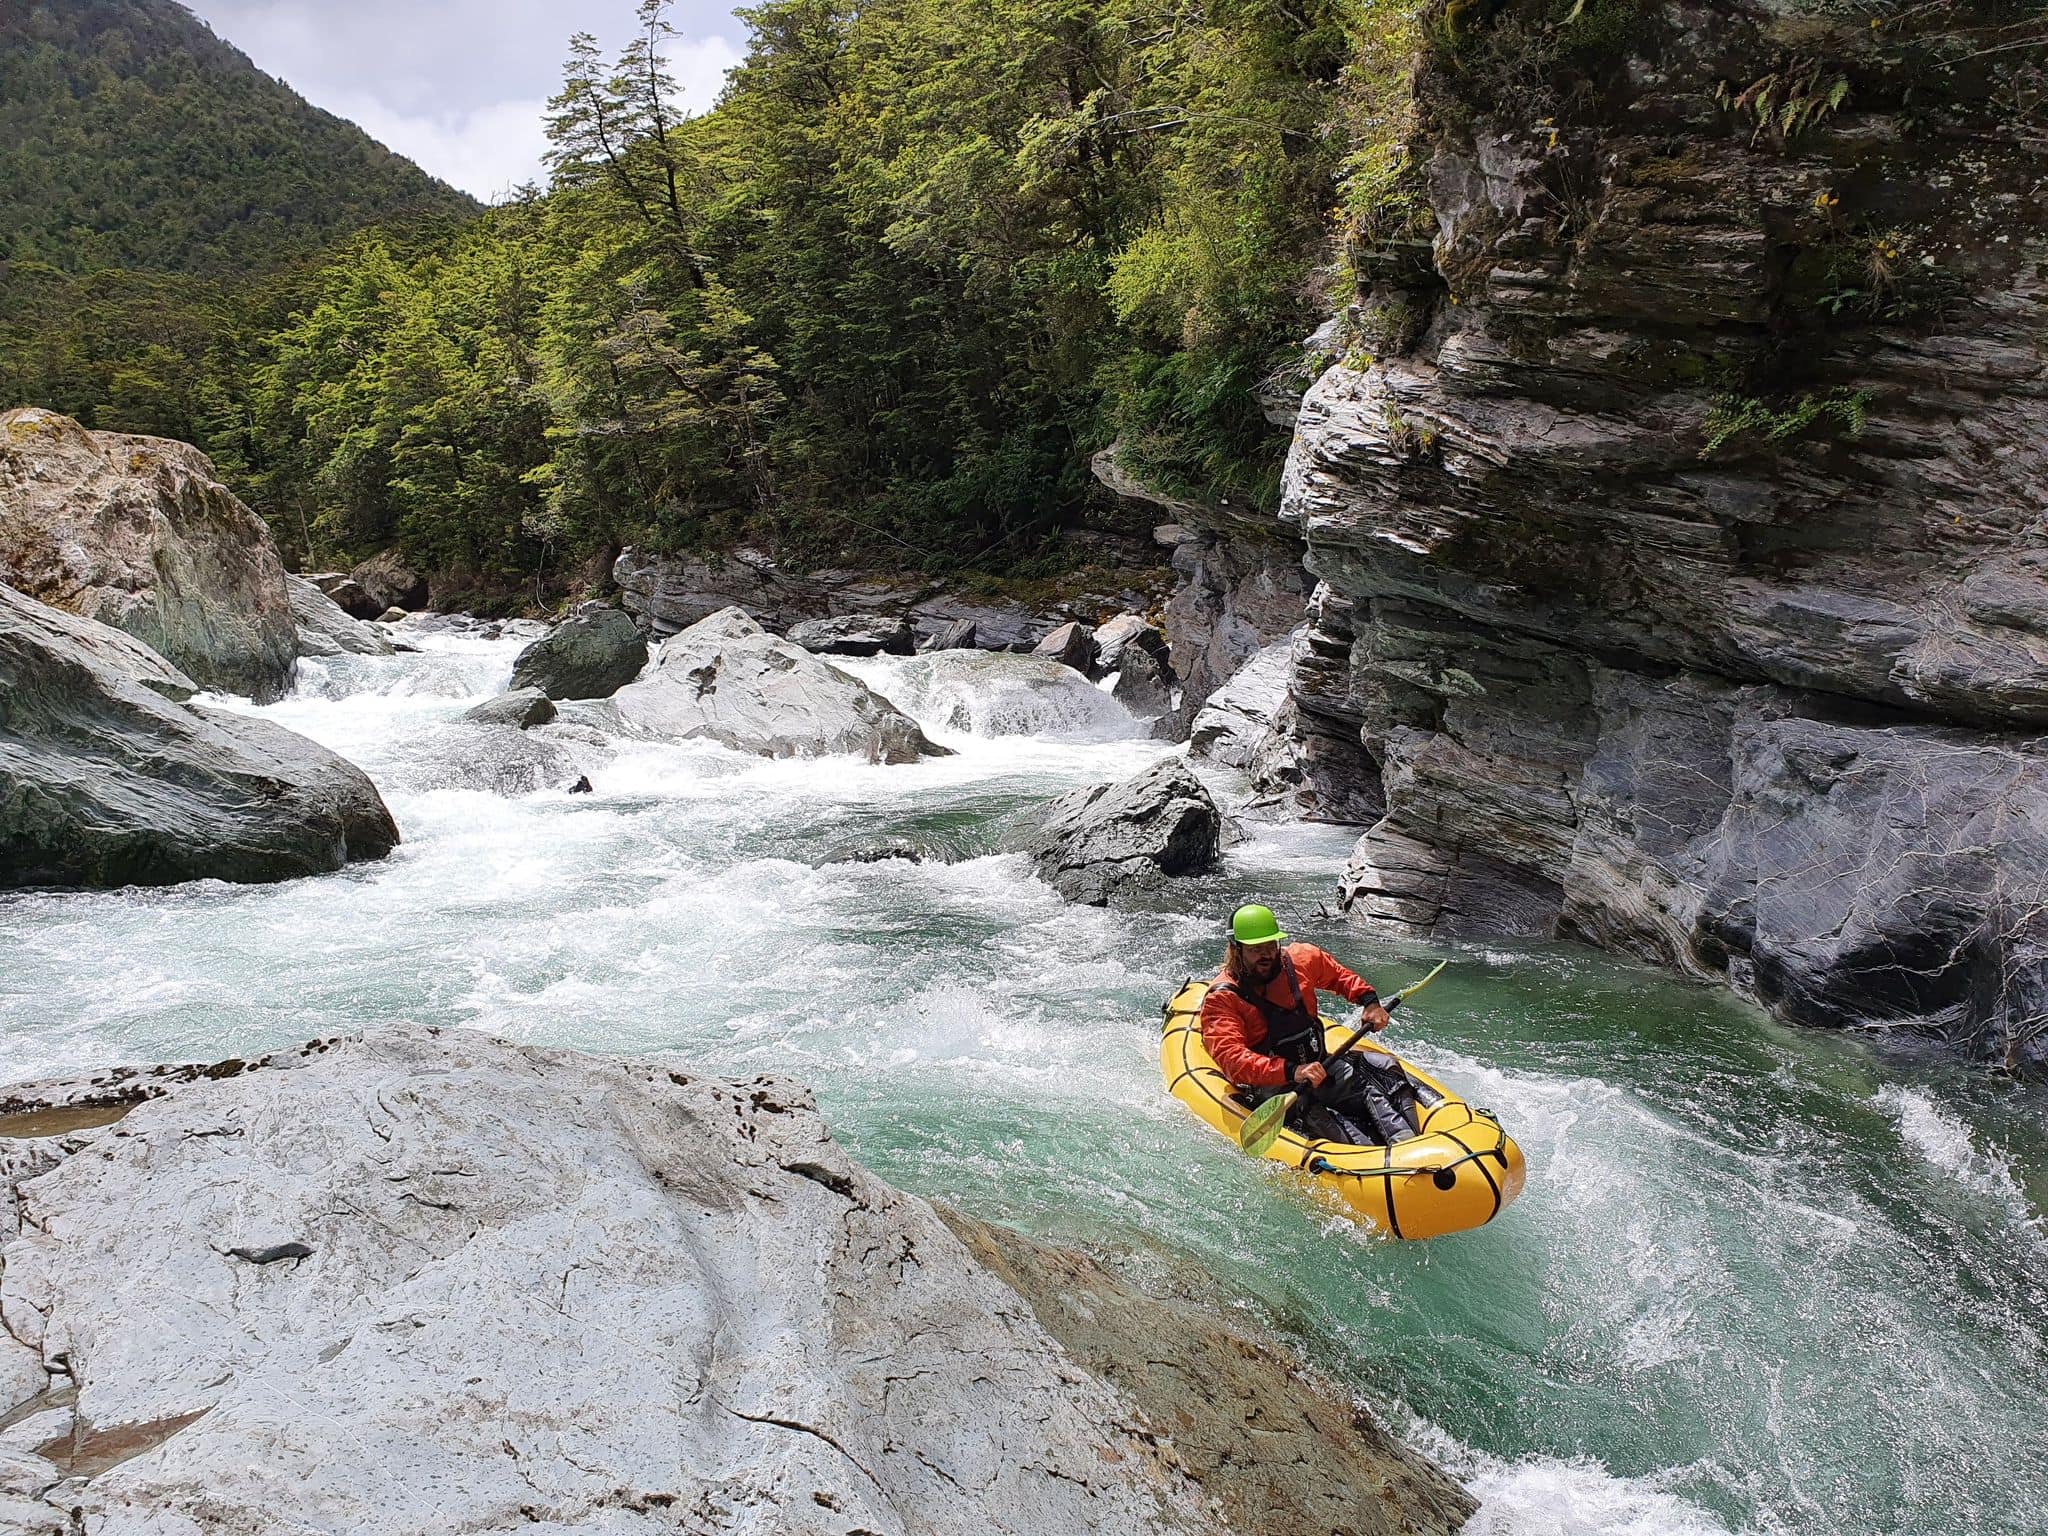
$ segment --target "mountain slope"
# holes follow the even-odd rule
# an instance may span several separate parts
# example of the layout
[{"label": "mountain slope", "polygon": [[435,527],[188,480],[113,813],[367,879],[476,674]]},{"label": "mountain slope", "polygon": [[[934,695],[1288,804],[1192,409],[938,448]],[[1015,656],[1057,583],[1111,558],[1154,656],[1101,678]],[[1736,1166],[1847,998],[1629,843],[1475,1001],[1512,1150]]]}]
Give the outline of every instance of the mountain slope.
[{"label": "mountain slope", "polygon": [[477,204],[265,74],[173,0],[0,0],[0,186],[0,258],[45,262],[74,274],[105,269],[234,274],[268,270],[374,222],[419,215],[466,216]]}]

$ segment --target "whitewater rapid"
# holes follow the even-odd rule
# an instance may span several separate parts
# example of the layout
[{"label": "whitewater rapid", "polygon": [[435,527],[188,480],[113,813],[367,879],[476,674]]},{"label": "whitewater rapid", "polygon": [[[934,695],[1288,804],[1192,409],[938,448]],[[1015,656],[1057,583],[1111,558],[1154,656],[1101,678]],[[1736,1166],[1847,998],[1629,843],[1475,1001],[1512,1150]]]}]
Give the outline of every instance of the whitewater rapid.
[{"label": "whitewater rapid", "polygon": [[[746,759],[714,746],[637,741],[578,713],[531,734],[462,722],[464,709],[503,688],[526,632],[421,627],[411,655],[302,662],[297,691],[262,713],[357,760],[378,780],[406,838],[389,860],[285,885],[9,897],[0,901],[0,1079],[63,1076],[112,1062],[242,1055],[399,1016],[600,1051],[676,1050],[703,1070],[803,1078],[853,1152],[894,1183],[1042,1233],[1115,1247],[1167,1277],[1190,1264],[1236,1286],[1487,1501],[1471,1529],[1493,1536],[1691,1536],[2039,1530],[2048,1504],[2044,1103],[2039,1095],[1965,1069],[1777,1026],[1724,998],[1562,946],[1399,951],[1361,941],[1319,913],[1354,834],[1332,828],[1244,826],[1221,875],[1184,883],[1135,912],[1070,907],[1005,850],[1061,790],[1131,774],[1169,750],[1087,682],[1028,684],[1003,657],[853,663],[957,755],[907,766]],[[1221,916],[1254,894],[1377,979],[1402,981],[1440,957],[1454,964],[1398,1027],[1411,1054],[1501,1116],[1530,1156],[1529,1192],[1490,1228],[1425,1245],[1373,1241],[1272,1166],[1246,1161],[1162,1093],[1157,1069],[1157,1009],[1182,977],[1214,967]],[[858,856],[908,843],[923,862]]]}]

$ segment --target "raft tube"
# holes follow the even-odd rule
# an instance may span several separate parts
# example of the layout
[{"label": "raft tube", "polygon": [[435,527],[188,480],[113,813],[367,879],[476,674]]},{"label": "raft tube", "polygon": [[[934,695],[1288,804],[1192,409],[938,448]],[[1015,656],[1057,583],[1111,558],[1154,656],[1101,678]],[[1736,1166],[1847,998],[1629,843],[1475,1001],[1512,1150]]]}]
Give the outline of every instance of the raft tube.
[{"label": "raft tube", "polygon": [[[1524,1155],[1489,1111],[1476,1108],[1408,1060],[1395,1057],[1426,1100],[1435,1094],[1437,1101],[1422,1109],[1421,1133],[1390,1148],[1306,1138],[1287,1128],[1264,1157],[1298,1170],[1372,1226],[1397,1239],[1422,1239],[1481,1227],[1514,1201],[1525,1185]],[[1209,983],[1192,980],[1166,1005],[1161,1051],[1162,1071],[1168,1091],[1211,1127],[1234,1140],[1250,1109],[1212,1061],[1200,1035],[1199,1014]],[[1340,1048],[1355,1032],[1323,1019],[1330,1050]]]}]

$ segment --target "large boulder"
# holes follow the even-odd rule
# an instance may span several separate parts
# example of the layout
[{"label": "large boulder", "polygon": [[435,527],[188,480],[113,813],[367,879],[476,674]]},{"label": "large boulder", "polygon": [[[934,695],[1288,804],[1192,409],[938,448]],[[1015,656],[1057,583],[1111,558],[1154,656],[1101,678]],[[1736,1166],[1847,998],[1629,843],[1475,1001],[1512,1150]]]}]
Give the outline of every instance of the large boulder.
[{"label": "large boulder", "polygon": [[1038,874],[1068,899],[1103,906],[1115,897],[1143,893],[1168,878],[1209,873],[1220,857],[1221,815],[1209,792],[1180,758],[1168,758],[1127,781],[1074,791],[1055,800],[1027,848]]},{"label": "large boulder", "polygon": [[1125,612],[1105,622],[1093,631],[1093,671],[1100,678],[1124,667],[1127,652],[1134,649],[1146,652],[1160,665],[1156,670],[1163,673],[1169,670],[1169,649],[1165,634],[1140,615]]},{"label": "large boulder", "polygon": [[513,688],[536,688],[555,700],[607,698],[640,675],[650,653],[644,636],[624,611],[598,603],[585,603],[548,634],[527,647],[516,659],[512,677]]},{"label": "large boulder", "polygon": [[1171,687],[1162,670],[1163,663],[1147,649],[1132,644],[1123,651],[1111,690],[1111,696],[1137,717],[1151,719],[1165,715],[1172,707]]},{"label": "large boulder", "polygon": [[786,639],[814,653],[869,657],[879,654],[910,655],[916,648],[916,634],[908,620],[900,616],[873,615],[852,615],[808,621],[790,627]]},{"label": "large boulder", "polygon": [[853,754],[892,764],[951,754],[928,740],[914,721],[856,679],[768,632],[736,607],[709,616],[663,643],[643,678],[616,693],[612,702],[627,724],[654,735],[676,739],[708,738],[740,751],[771,757]]},{"label": "large boulder", "polygon": [[[1472,1512],[1463,1490],[1375,1426],[1349,1395],[1319,1387],[1229,1308],[1155,1302],[1086,1260],[938,1212],[867,1173],[832,1140],[805,1089],[782,1078],[733,1083],[682,1072],[673,1061],[519,1047],[464,1030],[403,1026],[204,1069],[159,1069],[9,1096],[12,1103],[60,1103],[87,1126],[134,1103],[116,1122],[17,1146],[0,1161],[0,1343],[16,1370],[0,1415],[35,1428],[0,1460],[0,1486],[55,1530],[221,1532],[697,1532],[989,1536],[1314,1530],[1443,1536]],[[1245,1436],[1245,1403],[1287,1405],[1260,1433]]]},{"label": "large boulder", "polygon": [[382,611],[397,608],[409,611],[424,607],[429,597],[428,583],[422,575],[403,561],[394,551],[385,551],[356,566],[350,574],[352,579]]},{"label": "large boulder", "polygon": [[347,654],[362,655],[393,655],[393,645],[375,629],[348,614],[334,600],[309,581],[287,574],[285,580],[301,656],[328,657]]},{"label": "large boulder", "polygon": [[330,871],[349,861],[382,857],[399,841],[396,827],[370,779],[343,758],[270,722],[181,703],[197,686],[127,636],[0,587],[0,887],[155,885],[205,877],[255,883]]},{"label": "large boulder", "polygon": [[90,431],[56,412],[27,408],[0,412],[0,581],[35,599],[122,630],[149,646],[205,688],[271,701],[286,692],[299,646],[282,564],[266,524],[217,479],[212,463],[194,447],[170,440]]},{"label": "large boulder", "polygon": [[1091,631],[1077,621],[1070,621],[1052,630],[1039,641],[1031,652],[1033,656],[1062,664],[1084,673],[1090,672],[1095,660],[1095,642]]},{"label": "large boulder", "polygon": [[1252,767],[1256,752],[1288,698],[1293,643],[1292,639],[1261,649],[1210,696],[1194,716],[1190,739],[1190,754],[1242,769]]},{"label": "large boulder", "polygon": [[488,700],[465,712],[463,719],[472,723],[510,725],[523,730],[554,722],[558,713],[555,703],[537,688],[527,687],[514,689]]},{"label": "large boulder", "polygon": [[349,616],[366,622],[378,618],[388,605],[380,603],[352,576],[343,572],[311,573],[304,578],[337,603]]}]

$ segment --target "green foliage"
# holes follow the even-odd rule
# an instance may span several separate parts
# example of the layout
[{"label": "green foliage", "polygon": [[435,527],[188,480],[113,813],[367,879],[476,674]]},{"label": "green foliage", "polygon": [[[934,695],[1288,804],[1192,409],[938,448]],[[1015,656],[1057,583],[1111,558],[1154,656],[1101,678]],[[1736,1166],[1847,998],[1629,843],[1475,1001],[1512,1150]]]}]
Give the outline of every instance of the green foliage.
[{"label": "green foliage", "polygon": [[[681,549],[759,537],[798,557],[1029,570],[1063,558],[1057,534],[1095,500],[1087,456],[1120,435],[1134,465],[1180,491],[1270,500],[1285,444],[1251,394],[1316,318],[1317,275],[1354,123],[1395,140],[1406,88],[1380,78],[1413,30],[1393,0],[1110,0],[765,1],[744,12],[751,47],[713,112],[680,118],[660,64],[669,44],[667,0],[642,0],[639,35],[615,58],[579,36],[550,109],[550,188],[427,239],[390,226],[345,242],[312,274],[285,266],[246,319],[211,289],[178,300],[186,329],[148,336],[138,296],[106,334],[62,339],[57,360],[19,365],[55,403],[88,397],[100,420],[145,408],[220,455],[289,544],[325,564],[395,545],[418,563],[501,583],[638,540]],[[13,278],[52,326],[70,304],[56,263],[18,263]],[[1352,162],[1352,196],[1394,197]]]},{"label": "green foliage", "polygon": [[1818,427],[1829,427],[1850,437],[1861,436],[1872,397],[1868,390],[1852,391],[1843,386],[1822,395],[1804,394],[1787,407],[1775,407],[1754,396],[1722,396],[1711,410],[1705,423],[1708,437],[1699,455],[1703,460],[1719,452],[1730,443],[1744,438],[1771,445],[1784,444]]},{"label": "green foliage", "polygon": [[1725,81],[1718,87],[1717,102],[1730,111],[1755,117],[1756,125],[1751,142],[1769,136],[1782,148],[1838,112],[1850,95],[1849,79],[1826,60],[1800,59],[1766,74],[1739,92],[1733,92]]}]

